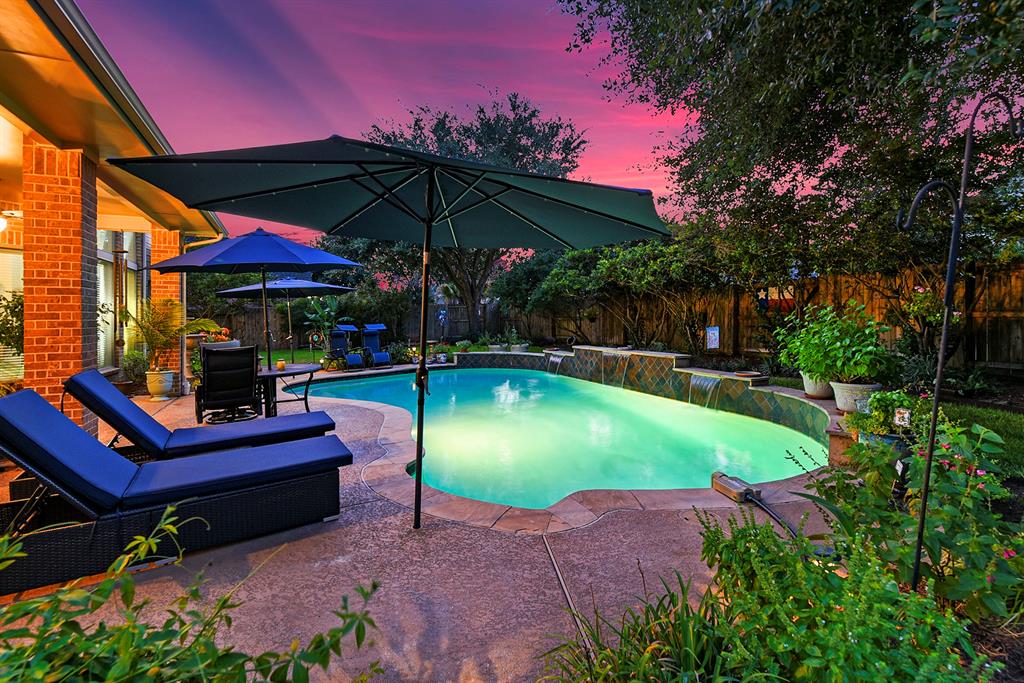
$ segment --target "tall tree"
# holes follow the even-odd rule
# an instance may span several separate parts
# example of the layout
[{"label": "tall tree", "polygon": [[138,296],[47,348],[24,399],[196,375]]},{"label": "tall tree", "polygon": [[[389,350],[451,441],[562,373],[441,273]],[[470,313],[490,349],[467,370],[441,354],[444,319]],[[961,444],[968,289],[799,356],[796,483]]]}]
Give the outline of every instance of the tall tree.
[{"label": "tall tree", "polygon": [[[768,248],[802,241],[801,254],[779,256],[778,266],[803,270],[824,263],[850,273],[864,267],[863,254],[886,254],[886,269],[911,261],[942,262],[948,222],[944,211],[922,216],[917,233],[909,238],[892,229],[897,208],[906,205],[919,184],[933,177],[957,178],[966,118],[978,94],[993,90],[1019,95],[1024,84],[1024,0],[965,3],[955,0],[754,0],[671,2],[660,0],[560,0],[564,9],[580,18],[570,49],[582,49],[609,36],[611,49],[607,61],[620,69],[606,84],[611,91],[662,110],[688,110],[696,115],[684,134],[661,149],[674,177],[679,209],[705,232],[721,231],[727,243],[743,245],[754,218]],[[998,146],[1006,139],[984,137],[972,186],[985,190],[996,188],[1021,170],[1022,148]],[[820,251],[822,236],[841,249]],[[776,211],[791,203],[801,216],[797,225],[791,211]]]},{"label": "tall tree", "polygon": [[[365,137],[371,141],[532,172],[564,177],[578,168],[580,157],[588,142],[572,121],[557,117],[545,117],[537,106],[516,92],[475,107],[467,117],[449,111],[423,106],[409,110],[409,121],[374,125]],[[462,301],[469,308],[469,330],[472,335],[478,334],[481,327],[479,309],[485,290],[506,250],[444,248],[434,250],[432,256],[438,275],[456,288]]]}]

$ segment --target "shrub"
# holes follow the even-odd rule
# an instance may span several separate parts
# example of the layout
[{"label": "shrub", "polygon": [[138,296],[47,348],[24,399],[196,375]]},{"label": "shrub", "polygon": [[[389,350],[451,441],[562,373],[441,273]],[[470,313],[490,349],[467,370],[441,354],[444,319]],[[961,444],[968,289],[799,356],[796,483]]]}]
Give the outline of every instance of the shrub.
[{"label": "shrub", "polygon": [[121,361],[120,367],[126,378],[130,381],[136,383],[140,382],[145,379],[145,374],[148,368],[148,363],[145,354],[139,351],[130,350],[124,352]]},{"label": "shrub", "polygon": [[895,390],[874,392],[868,399],[868,412],[855,412],[847,414],[843,421],[847,429],[870,434],[881,435],[897,434],[901,435],[911,433],[911,425],[898,425],[895,421],[897,410],[909,410],[911,417],[919,423],[930,416],[930,401],[925,394],[918,398],[913,398],[903,391]]},{"label": "shrub", "polygon": [[411,363],[418,354],[418,350],[412,347],[407,343],[396,341],[386,345],[385,350],[391,355],[393,364],[402,364]]},{"label": "shrub", "polygon": [[841,313],[831,306],[810,308],[802,319],[793,314],[787,317],[787,324],[776,331],[776,337],[780,344],[780,361],[796,367],[816,381],[836,381],[846,383],[879,380],[892,371],[894,357],[882,343],[881,335],[890,329],[866,313],[863,305],[850,301]]},{"label": "shrub", "polygon": [[[366,635],[377,627],[365,607],[378,587],[356,588],[362,603],[354,608],[345,597],[335,613],[341,625],[313,637],[304,647],[295,640],[289,650],[252,655],[219,643],[221,629],[232,627],[231,611],[239,605],[235,596],[240,584],[210,603],[201,594],[202,578],[198,577],[168,611],[162,623],[152,626],[142,615],[154,612],[148,600],[136,600],[134,578],[127,568],[156,558],[157,547],[166,542],[174,544],[178,526],[196,520],[179,520],[169,506],[152,535],[135,539],[98,584],[87,589],[75,581],[48,595],[16,601],[0,608],[0,680],[81,681],[243,681],[247,680],[308,681],[310,668],[320,667],[326,670],[332,658],[340,657],[342,643],[351,638],[358,649],[369,644]],[[0,570],[23,556],[18,540],[5,535],[0,538]],[[376,661],[357,680],[366,680],[381,669]],[[114,607],[117,620],[109,624],[99,616]]]},{"label": "shrub", "polygon": [[24,298],[22,292],[15,291],[7,295],[0,295],[0,345],[14,350],[17,355],[22,355],[24,350]]},{"label": "shrub", "polygon": [[723,654],[725,643],[722,626],[722,608],[710,592],[706,593],[695,610],[688,602],[689,585],[676,573],[677,588],[662,580],[664,594],[643,603],[639,609],[628,609],[618,625],[596,613],[593,619],[580,616],[585,639],[566,640],[545,654],[547,675],[545,680],[571,682],[582,681],[684,681],[721,680],[725,662]]},{"label": "shrub", "polygon": [[[1018,590],[1022,580],[1024,541],[1019,534],[1019,525],[1008,523],[992,511],[991,502],[1007,497],[996,467],[987,457],[1000,453],[1001,437],[976,424],[970,431],[947,423],[940,426],[932,475],[925,538],[925,560],[922,571],[934,580],[934,590],[941,604],[961,609],[974,620],[989,615],[1006,616],[1006,600]],[[828,468],[808,486],[815,492],[808,496],[834,516],[832,541],[844,555],[860,540],[873,546],[898,582],[908,583],[911,577],[925,461],[921,444],[908,463],[905,500],[892,501],[895,452],[888,446],[857,444],[847,451],[850,462],[848,469]]]},{"label": "shrub", "polygon": [[[744,510],[742,522],[730,517],[727,534],[713,517],[701,516],[704,540],[702,554],[710,566],[718,566],[714,581],[724,612],[718,623],[726,644],[724,652],[728,671],[739,679],[826,680],[955,681],[988,679],[994,671],[972,651],[965,629],[949,611],[939,610],[931,596],[901,591],[869,544],[853,538],[840,564],[837,556],[815,557],[816,549],[807,538],[782,539],[770,524],[759,524]],[[974,660],[966,671],[962,659]]]}]

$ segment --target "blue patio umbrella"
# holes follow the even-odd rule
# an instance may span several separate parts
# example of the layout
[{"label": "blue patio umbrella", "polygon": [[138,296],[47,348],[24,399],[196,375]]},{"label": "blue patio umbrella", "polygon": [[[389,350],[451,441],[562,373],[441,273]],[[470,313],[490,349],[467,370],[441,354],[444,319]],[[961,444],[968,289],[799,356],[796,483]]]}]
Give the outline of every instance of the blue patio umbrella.
[{"label": "blue patio umbrella", "polygon": [[323,140],[233,150],[108,160],[114,165],[163,189],[190,207],[288,223],[335,235],[423,243],[418,369],[416,375],[417,398],[414,527],[420,526],[425,391],[427,387],[427,312],[431,247],[513,247],[543,249],[581,248],[670,235],[657,214],[650,191],[586,183],[334,135]]},{"label": "blue patio umbrella", "polygon": [[266,289],[260,284],[249,285],[217,291],[216,296],[223,298],[260,298],[265,291],[267,298],[285,298],[287,309],[289,344],[291,351],[292,362],[295,362],[295,347],[293,340],[291,305],[291,299],[296,298],[342,294],[355,289],[350,287],[290,278],[283,278],[266,283]]},{"label": "blue patio umbrella", "polygon": [[252,232],[205,246],[148,267],[162,273],[173,272],[213,272],[233,274],[258,272],[261,278],[260,295],[263,305],[263,316],[268,368],[272,368],[271,344],[267,306],[267,272],[317,272],[348,267],[358,267],[360,264],[322,250],[297,243],[258,227]]}]

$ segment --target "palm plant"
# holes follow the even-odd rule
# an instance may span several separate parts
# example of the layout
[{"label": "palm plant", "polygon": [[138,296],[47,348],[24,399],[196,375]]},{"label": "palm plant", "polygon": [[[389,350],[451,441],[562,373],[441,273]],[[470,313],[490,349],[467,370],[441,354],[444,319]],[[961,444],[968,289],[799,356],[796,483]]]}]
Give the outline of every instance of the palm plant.
[{"label": "palm plant", "polygon": [[219,331],[222,327],[212,319],[202,318],[182,323],[183,313],[182,304],[172,298],[156,301],[143,300],[136,314],[126,309],[122,310],[122,315],[132,322],[134,332],[140,336],[144,343],[147,363],[150,371],[157,371],[161,369],[160,361],[164,355],[176,346],[183,335]]}]

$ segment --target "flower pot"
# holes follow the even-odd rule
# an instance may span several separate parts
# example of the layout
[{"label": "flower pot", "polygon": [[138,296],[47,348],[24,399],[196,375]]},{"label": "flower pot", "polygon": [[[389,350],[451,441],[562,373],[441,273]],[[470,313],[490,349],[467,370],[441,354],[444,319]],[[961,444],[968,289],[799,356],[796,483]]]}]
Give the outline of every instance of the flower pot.
[{"label": "flower pot", "polygon": [[506,347],[503,345],[497,344],[488,345],[488,352],[502,352],[506,351]]},{"label": "flower pot", "polygon": [[523,353],[527,352],[529,348],[529,344],[514,344],[509,346],[509,350],[512,352]]},{"label": "flower pot", "polygon": [[877,384],[862,384],[852,383],[830,382],[832,388],[834,392],[837,409],[843,412],[854,412],[858,410],[857,401],[861,399],[866,399],[873,393],[881,389],[883,385]]},{"label": "flower pot", "polygon": [[147,388],[151,396],[151,401],[163,401],[170,400],[170,395],[173,389],[174,379],[174,371],[164,370],[158,371],[146,371]]},{"label": "flower pot", "polygon": [[803,382],[805,395],[810,398],[821,399],[833,398],[833,388],[827,380],[818,381],[813,379],[801,371],[801,375]]},{"label": "flower pot", "polygon": [[865,432],[858,432],[857,439],[858,443],[871,444],[882,444],[891,446],[899,457],[903,457],[909,454],[912,445],[910,440],[903,436],[895,434],[890,434],[882,435]]}]

